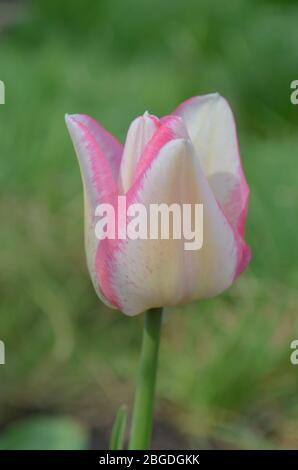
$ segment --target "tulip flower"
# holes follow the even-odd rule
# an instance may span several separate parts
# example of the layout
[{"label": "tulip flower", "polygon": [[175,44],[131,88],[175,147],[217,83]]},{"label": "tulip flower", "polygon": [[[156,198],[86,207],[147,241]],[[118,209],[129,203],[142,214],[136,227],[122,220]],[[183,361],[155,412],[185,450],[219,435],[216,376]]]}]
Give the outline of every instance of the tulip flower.
[{"label": "tulip flower", "polygon": [[[130,315],[138,314],[149,308],[179,305],[195,300],[215,296],[228,288],[248,263],[250,256],[250,251],[243,238],[248,198],[248,187],[242,170],[233,115],[226,101],[216,94],[193,98],[181,104],[172,115],[159,119],[147,113],[133,121],[129,129],[124,147],[113,137],[91,118],[83,115],[73,115],[65,117],[79,159],[85,191],[86,235],[86,249],[89,269],[96,291],[105,303]],[[94,231],[96,221],[95,208],[100,203],[116,204],[116,196],[124,194],[130,203],[141,202],[147,206],[151,203],[202,203],[204,208],[204,243],[202,249],[190,253],[185,250],[181,241],[166,240],[97,240]]]},{"label": "tulip flower", "polygon": [[[152,411],[152,402],[146,412],[143,398],[150,388],[154,390],[154,372],[156,365],[161,307],[181,305],[195,300],[216,296],[228,288],[245,268],[250,260],[250,250],[244,239],[249,190],[242,168],[233,114],[226,100],[217,93],[192,98],[182,103],[173,113],[160,119],[147,112],[134,120],[130,126],[123,146],[94,120],[86,115],[66,115],[66,121],[78,158],[83,180],[85,204],[85,240],[88,266],[95,289],[101,299],[109,306],[120,310],[129,315],[135,315],[152,308],[144,339],[146,345],[142,364],[146,361],[146,350],[151,356],[152,368],[151,378],[136,398],[135,418],[135,428],[140,427],[140,422],[146,420]],[[100,204],[110,204],[118,214],[117,201],[118,196],[126,196],[127,205],[140,203],[147,208],[152,204],[203,204],[203,245],[199,250],[186,251],[182,239],[98,239],[95,234],[96,218],[96,208]],[[150,376],[150,372],[141,369],[141,375]],[[126,216],[118,226],[127,224]]]}]

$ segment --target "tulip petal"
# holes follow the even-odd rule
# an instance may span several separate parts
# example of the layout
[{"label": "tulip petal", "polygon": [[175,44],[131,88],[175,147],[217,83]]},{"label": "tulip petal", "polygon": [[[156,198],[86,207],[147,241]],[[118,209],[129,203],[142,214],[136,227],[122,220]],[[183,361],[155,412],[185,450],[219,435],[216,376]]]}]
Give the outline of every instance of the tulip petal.
[{"label": "tulip petal", "polygon": [[118,241],[115,245],[109,261],[109,282],[113,286],[119,308],[128,315],[134,315],[153,307],[180,305],[195,299],[214,296],[226,289],[233,281],[238,263],[238,243],[233,230],[217,203],[202,170],[199,160],[190,141],[186,139],[174,139],[164,145],[143,174],[135,183],[127,195],[127,205],[134,203],[143,203],[150,213],[150,204],[172,203],[185,204],[203,204],[203,224],[204,236],[203,245],[200,250],[188,251],[184,249],[185,239],[155,239]]},{"label": "tulip petal", "polygon": [[151,115],[146,111],[143,116],[136,118],[131,124],[128,131],[121,161],[119,177],[119,187],[121,193],[126,193],[131,186],[138,161],[146,145],[150,140],[158,128],[159,126],[159,120],[155,116]]},{"label": "tulip petal", "polygon": [[91,117],[87,115],[81,114],[70,115],[71,119],[78,123],[80,123],[88,129],[88,131],[93,137],[96,141],[110,165],[115,181],[117,181],[121,159],[123,151],[123,146],[118,140],[99,124],[96,120]]},{"label": "tulip petal", "polygon": [[103,129],[91,118],[87,116],[75,114],[77,115],[66,115],[66,123],[76,151],[80,166],[84,186],[94,209],[99,202],[108,200],[110,194],[116,192],[117,170],[119,167],[121,157],[122,147],[113,136]]},{"label": "tulip petal", "polygon": [[160,126],[144,148],[143,152],[140,157],[137,164],[135,171],[133,182],[135,183],[151,164],[163,146],[170,141],[175,139],[182,138],[188,138],[187,130],[182,119],[176,116],[164,116],[160,121]]},{"label": "tulip petal", "polygon": [[181,116],[184,121],[194,146],[197,151],[201,156],[202,167],[216,198],[233,227],[243,236],[247,211],[249,190],[243,171],[239,151],[235,122],[230,106],[224,98],[217,93],[195,97],[183,102],[172,114]]},{"label": "tulip petal", "polygon": [[[174,116],[165,116],[153,136],[146,144],[141,155],[138,157],[132,183],[130,182],[131,187],[126,194],[127,201],[132,200],[132,194],[134,194],[142,182],[145,173],[166,143],[178,138],[187,136],[187,132],[181,118]],[[120,309],[121,308],[116,291],[111,280],[112,276],[111,268],[113,265],[112,260],[114,255],[122,241],[116,240],[104,239],[98,247],[96,258],[96,271],[99,281],[101,290],[105,293],[105,295],[113,305]],[[116,219],[118,218],[118,211],[115,204]],[[118,230],[118,223],[116,220],[117,230]],[[141,125],[140,118],[138,124]],[[126,224],[126,216],[124,221]]]},{"label": "tulip petal", "polygon": [[115,175],[121,154],[121,145],[92,119],[87,116],[81,115],[66,115],[65,119],[73,143],[75,148],[79,163],[83,182],[84,192],[85,232],[85,245],[87,257],[87,262],[92,281],[97,292],[100,297],[105,303],[110,304],[102,293],[95,268],[95,259],[99,241],[96,237],[95,232],[95,209],[99,203],[113,203],[117,193],[117,187]]}]

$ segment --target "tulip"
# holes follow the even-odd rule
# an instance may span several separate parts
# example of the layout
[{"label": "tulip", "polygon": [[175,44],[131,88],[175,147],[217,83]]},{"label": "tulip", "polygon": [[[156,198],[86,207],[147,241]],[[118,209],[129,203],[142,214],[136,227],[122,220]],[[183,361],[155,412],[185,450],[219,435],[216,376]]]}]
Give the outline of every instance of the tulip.
[{"label": "tulip", "polygon": [[[86,115],[66,115],[66,121],[80,162],[85,194],[85,236],[88,265],[95,289],[102,300],[111,307],[118,309],[129,315],[135,315],[154,307],[182,305],[193,300],[216,296],[229,287],[249,262],[250,251],[243,238],[249,192],[241,164],[233,115],[226,100],[217,94],[193,97],[182,104],[169,116],[159,119],[147,113],[133,121],[128,131],[124,147],[95,121]],[[185,251],[182,240],[98,240],[95,235],[95,207],[102,202],[116,205],[117,195],[125,195],[130,204],[141,202],[147,206],[151,203],[201,203],[204,208],[204,241],[202,249],[195,252]]]},{"label": "tulip", "polygon": [[[148,420],[152,409],[158,342],[151,339],[159,336],[161,307],[182,305],[191,301],[216,296],[228,288],[245,268],[250,260],[250,250],[244,239],[244,233],[249,191],[243,171],[240,157],[235,124],[232,112],[226,100],[217,93],[192,98],[182,103],[173,113],[160,119],[147,112],[134,120],[130,126],[123,146],[94,120],[86,115],[66,115],[66,121],[78,158],[83,180],[85,207],[85,240],[88,266],[95,289],[101,299],[109,306],[120,310],[129,315],[136,315],[150,308],[152,321],[145,327],[142,364],[148,361],[147,352],[154,364],[150,370],[141,368],[141,377],[135,404],[134,436],[138,435],[142,421]],[[154,203],[202,204],[204,211],[204,241],[200,250],[192,251],[184,250],[184,240],[120,239],[113,240],[106,238],[99,241],[95,234],[96,217],[95,210],[98,205],[108,203],[115,207],[118,195],[126,195],[127,204],[140,203],[148,207]],[[149,443],[150,425],[143,440],[133,439],[132,447]],[[144,376],[150,379],[144,386]],[[151,397],[143,399],[147,392]]]}]

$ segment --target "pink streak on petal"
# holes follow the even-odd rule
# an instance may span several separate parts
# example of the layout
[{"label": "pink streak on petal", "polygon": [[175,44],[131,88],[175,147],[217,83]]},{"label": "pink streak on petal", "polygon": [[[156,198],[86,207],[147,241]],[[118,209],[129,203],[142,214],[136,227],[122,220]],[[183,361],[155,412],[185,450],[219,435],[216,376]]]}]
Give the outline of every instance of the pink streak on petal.
[{"label": "pink streak on petal", "polygon": [[[87,162],[81,161],[80,163],[85,170],[84,175],[85,185],[89,191],[95,192],[93,199],[93,206],[92,210],[94,211],[96,206],[100,203],[110,203],[115,207],[116,203],[117,191],[116,181],[114,179],[110,165],[97,141],[86,125],[76,116],[68,116],[67,118],[71,123],[76,125],[80,132],[80,141],[84,144],[89,161]],[[100,290],[107,299],[116,307],[118,307],[117,298],[115,291],[109,282],[108,271],[108,261],[110,256],[111,248],[108,242],[109,240],[106,239],[99,242],[96,252],[95,261],[95,269]],[[86,176],[86,168],[92,168]],[[93,187],[96,191],[92,190]]]},{"label": "pink streak on petal", "polygon": [[[225,100],[232,113],[234,130],[236,140],[237,148],[238,172],[239,183],[230,194],[230,203],[237,202],[241,199],[242,203],[242,207],[235,227],[229,220],[229,222],[234,231],[234,234],[237,245],[238,262],[234,278],[235,279],[242,273],[249,263],[251,259],[251,250],[244,238],[249,199],[249,187],[244,173],[243,166],[240,154],[240,147],[236,127],[234,114],[228,102]],[[223,212],[226,213],[226,207]]]},{"label": "pink streak on petal", "polygon": [[155,116],[150,114],[146,111],[143,115],[135,118],[129,127],[125,141],[119,172],[119,190],[123,195],[128,191],[133,181],[137,165],[141,156],[142,155],[147,144],[155,134],[160,125],[159,119]]},{"label": "pink streak on petal", "polygon": [[81,123],[88,129],[90,133],[95,139],[98,144],[109,162],[113,172],[115,180],[117,179],[118,175],[119,167],[123,150],[123,145],[111,134],[99,124],[96,120],[89,116],[84,114],[76,114],[71,116],[77,123]]},{"label": "pink streak on petal", "polygon": [[[182,121],[179,117],[169,116],[164,118],[162,123],[152,138],[147,144],[138,164],[135,177],[134,183],[126,194],[126,204],[128,209],[130,204],[134,202],[141,185],[143,181],[144,175],[158,155],[162,147],[171,140],[186,136],[186,131]],[[117,240],[103,239],[99,245],[96,255],[96,268],[100,280],[101,288],[104,294],[112,304],[121,310],[117,294],[117,286],[113,286],[111,282],[112,274],[110,271],[114,257],[127,241],[116,239]],[[113,203],[117,220],[117,201],[115,196]],[[116,234],[118,229],[118,222],[116,222]],[[128,221],[125,217],[126,225],[127,226]]]},{"label": "pink streak on petal", "polygon": [[182,137],[186,137],[186,131],[182,119],[176,116],[166,116],[159,121],[161,124],[151,139],[147,144],[145,148],[143,153],[140,158],[136,169],[134,181],[136,181],[151,164],[154,159],[163,146],[171,140]]},{"label": "pink streak on petal", "polygon": [[111,240],[106,238],[107,239],[102,240],[98,246],[96,253],[95,266],[96,271],[100,284],[101,290],[110,303],[116,307],[116,308],[121,309],[117,296],[116,290],[110,281],[111,277],[109,271],[109,266],[110,266],[115,248],[115,240]]},{"label": "pink streak on petal", "polygon": [[160,124],[160,119],[156,116],[152,114],[148,113],[148,115],[156,125],[158,127],[159,127],[161,123]]},{"label": "pink streak on petal", "polygon": [[71,124],[76,126],[80,133],[76,132],[77,141],[84,147],[84,153],[87,157],[87,161],[82,156],[83,152],[79,152],[79,159],[82,171],[84,181],[87,191],[89,190],[93,191],[95,189],[95,194],[93,202],[94,206],[100,202],[109,202],[109,198],[112,193],[116,192],[116,183],[109,163],[102,149],[98,143],[94,135],[90,132],[89,128],[78,119],[76,114],[73,116],[68,116],[67,118]]},{"label": "pink streak on petal", "polygon": [[238,262],[237,267],[234,278],[235,279],[240,275],[249,263],[251,259],[251,250],[249,246],[247,244],[244,239],[240,238],[239,239],[237,244],[238,252]]},{"label": "pink streak on petal", "polygon": [[244,173],[242,161],[241,159],[240,148],[237,132],[236,125],[235,117],[233,111],[228,103],[225,99],[227,105],[230,109],[232,116],[237,148],[238,172],[239,182],[239,186],[236,187],[231,197],[235,199],[239,199],[239,191],[243,206],[239,216],[237,226],[239,234],[243,237],[244,236],[246,219],[248,207],[249,198],[249,194],[250,190]]},{"label": "pink streak on petal", "polygon": [[[234,280],[238,277],[247,266],[251,259],[251,250],[244,239],[246,218],[247,216],[249,196],[249,187],[246,180],[240,154],[240,148],[237,133],[234,114],[228,102],[224,100],[230,109],[233,119],[234,132],[236,140],[237,148],[238,172],[239,183],[231,192],[229,200],[225,205],[225,207],[221,207],[219,203],[218,204],[226,218],[234,233],[237,249],[238,262],[235,273]],[[235,225],[229,216],[228,218],[228,207],[233,207],[235,203],[239,203],[239,197],[242,202],[242,208]],[[199,98],[203,100],[206,96],[202,95],[203,96],[195,96],[188,99],[181,103],[172,114],[173,115],[179,114],[183,109]]]},{"label": "pink streak on petal", "polygon": [[[241,236],[244,236],[246,218],[248,206],[249,191],[249,187],[246,180],[240,155],[240,148],[237,133],[234,114],[232,109],[228,102],[224,98],[223,99],[230,110],[233,119],[233,129],[236,141],[237,147],[237,152],[238,174],[239,181],[237,185],[231,192],[231,194],[228,202],[223,208],[224,213],[230,204],[232,208],[235,202],[239,203],[239,197],[242,202],[243,207],[238,216],[236,224],[237,229]],[[183,111],[183,109],[191,105],[193,101],[196,101],[201,98],[203,102],[207,95],[203,95],[199,96],[194,96],[182,102],[171,115],[176,115]]]}]

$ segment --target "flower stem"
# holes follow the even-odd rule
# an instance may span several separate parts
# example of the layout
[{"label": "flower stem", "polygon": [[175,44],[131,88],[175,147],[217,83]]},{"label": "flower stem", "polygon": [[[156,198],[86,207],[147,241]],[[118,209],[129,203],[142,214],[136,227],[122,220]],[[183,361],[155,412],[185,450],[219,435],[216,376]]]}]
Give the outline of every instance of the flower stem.
[{"label": "flower stem", "polygon": [[145,314],[145,320],[143,334],[142,346],[139,373],[137,384],[133,411],[129,449],[134,450],[144,450],[149,449],[151,438],[155,388],[159,348],[162,313],[162,308],[149,309]]}]

